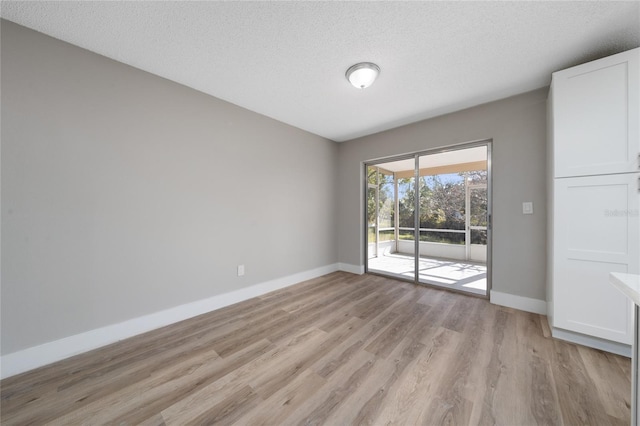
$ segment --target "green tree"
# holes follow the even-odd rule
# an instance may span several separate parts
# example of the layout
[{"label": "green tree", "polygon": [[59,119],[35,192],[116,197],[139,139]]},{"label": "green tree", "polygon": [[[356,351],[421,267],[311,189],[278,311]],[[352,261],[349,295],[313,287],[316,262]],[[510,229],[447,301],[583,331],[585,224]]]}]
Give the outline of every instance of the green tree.
[{"label": "green tree", "polygon": [[[472,183],[487,183],[487,171],[475,171],[470,172],[459,173],[460,179],[444,181],[441,175],[427,176],[421,176],[418,181],[420,215],[419,222],[419,228],[465,230],[465,181]],[[400,227],[414,228],[415,198],[415,178],[399,178],[398,183],[400,197],[398,214]],[[380,216],[387,215],[392,219],[393,209],[393,191],[392,176],[381,174],[377,175],[370,173],[368,182],[375,183],[378,178],[380,184],[379,201]],[[486,226],[487,196],[487,191],[479,190],[471,192],[471,203],[470,207],[471,225],[478,226]],[[420,239],[424,241],[431,241],[464,244],[464,234],[458,233],[454,234],[441,232],[422,232]],[[472,243],[486,244],[486,231],[472,231]],[[401,231],[400,238],[413,239],[413,235],[408,231]],[[393,220],[387,223],[380,222],[381,226],[392,226]],[[390,190],[384,191],[387,176]],[[371,207],[375,206],[375,198],[368,203]],[[375,211],[370,219],[375,225]]]},{"label": "green tree", "polygon": [[[374,234],[377,221],[381,228],[388,228],[394,226],[394,216],[395,212],[394,199],[394,181],[393,174],[387,173],[375,167],[368,167],[367,172],[367,181],[369,185],[373,185],[375,187],[368,187],[367,191],[367,219],[370,231],[372,226]],[[386,232],[380,239],[393,239],[395,234]],[[376,211],[376,191],[377,189],[378,205]],[[373,238],[370,233],[369,240]],[[373,239],[375,242],[375,234]]]}]

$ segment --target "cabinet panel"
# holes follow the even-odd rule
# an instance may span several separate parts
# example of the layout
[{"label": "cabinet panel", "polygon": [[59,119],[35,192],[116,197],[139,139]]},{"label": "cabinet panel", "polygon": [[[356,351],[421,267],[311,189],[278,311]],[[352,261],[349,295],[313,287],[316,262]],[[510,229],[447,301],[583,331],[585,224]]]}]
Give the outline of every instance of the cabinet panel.
[{"label": "cabinet panel", "polygon": [[617,182],[605,183],[605,179],[577,179],[564,182],[563,189],[565,198],[560,201],[560,205],[565,205],[566,212],[571,212],[571,217],[564,229],[566,242],[566,249],[570,252],[582,253],[582,256],[590,255],[611,257],[612,256],[626,255],[629,246],[628,223],[624,214],[629,208],[629,185],[616,179],[609,179]]},{"label": "cabinet panel", "polygon": [[555,319],[557,327],[626,344],[632,344],[632,331],[631,327],[632,313],[632,304],[629,299],[610,285],[608,279],[610,272],[627,272],[627,265],[572,259],[567,259],[562,269],[558,271],[558,280],[564,283],[559,293],[557,293],[554,308],[562,311],[556,311]]},{"label": "cabinet panel", "polygon": [[552,83],[554,149],[555,177],[565,177],[634,172],[639,170],[640,141],[638,137],[639,133],[639,76],[638,59],[640,48],[554,73]]},{"label": "cabinet panel", "polygon": [[640,228],[638,184],[639,173],[626,174],[555,179],[554,190],[554,326],[589,335],[628,344],[632,342],[632,306],[630,301],[608,283],[610,272],[638,273],[640,265]]}]

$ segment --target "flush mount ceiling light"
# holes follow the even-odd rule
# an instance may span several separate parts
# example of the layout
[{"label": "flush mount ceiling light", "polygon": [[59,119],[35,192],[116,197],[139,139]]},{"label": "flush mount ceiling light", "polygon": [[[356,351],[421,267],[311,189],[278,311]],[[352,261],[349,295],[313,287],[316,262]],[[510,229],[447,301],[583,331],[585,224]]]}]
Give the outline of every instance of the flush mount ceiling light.
[{"label": "flush mount ceiling light", "polygon": [[381,69],[376,64],[368,62],[363,62],[351,66],[346,72],[346,77],[353,86],[359,89],[363,89],[369,87],[376,79]]}]

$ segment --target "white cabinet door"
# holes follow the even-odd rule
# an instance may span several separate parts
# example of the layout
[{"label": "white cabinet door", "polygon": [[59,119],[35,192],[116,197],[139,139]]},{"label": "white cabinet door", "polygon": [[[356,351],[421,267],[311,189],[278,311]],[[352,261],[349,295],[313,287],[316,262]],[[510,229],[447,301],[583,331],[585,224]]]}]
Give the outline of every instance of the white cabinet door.
[{"label": "white cabinet door", "polygon": [[553,130],[555,170],[554,177],[582,176],[634,172],[639,171],[640,164],[639,95],[640,91],[639,48],[554,73],[552,78]]},{"label": "white cabinet door", "polygon": [[555,238],[554,243],[554,326],[581,333],[630,345],[633,339],[632,318],[632,302],[608,283],[609,272],[637,273],[640,266],[640,224],[638,182],[640,172],[615,175],[555,179],[554,197],[555,210],[554,215]]}]

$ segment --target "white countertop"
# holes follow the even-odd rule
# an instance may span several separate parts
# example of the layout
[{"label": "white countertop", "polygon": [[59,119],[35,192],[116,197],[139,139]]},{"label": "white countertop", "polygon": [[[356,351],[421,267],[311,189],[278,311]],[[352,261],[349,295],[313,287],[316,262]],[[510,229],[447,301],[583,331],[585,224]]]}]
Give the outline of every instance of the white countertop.
[{"label": "white countertop", "polygon": [[610,281],[615,287],[632,300],[635,304],[640,305],[640,275],[635,274],[617,273],[610,273]]}]

